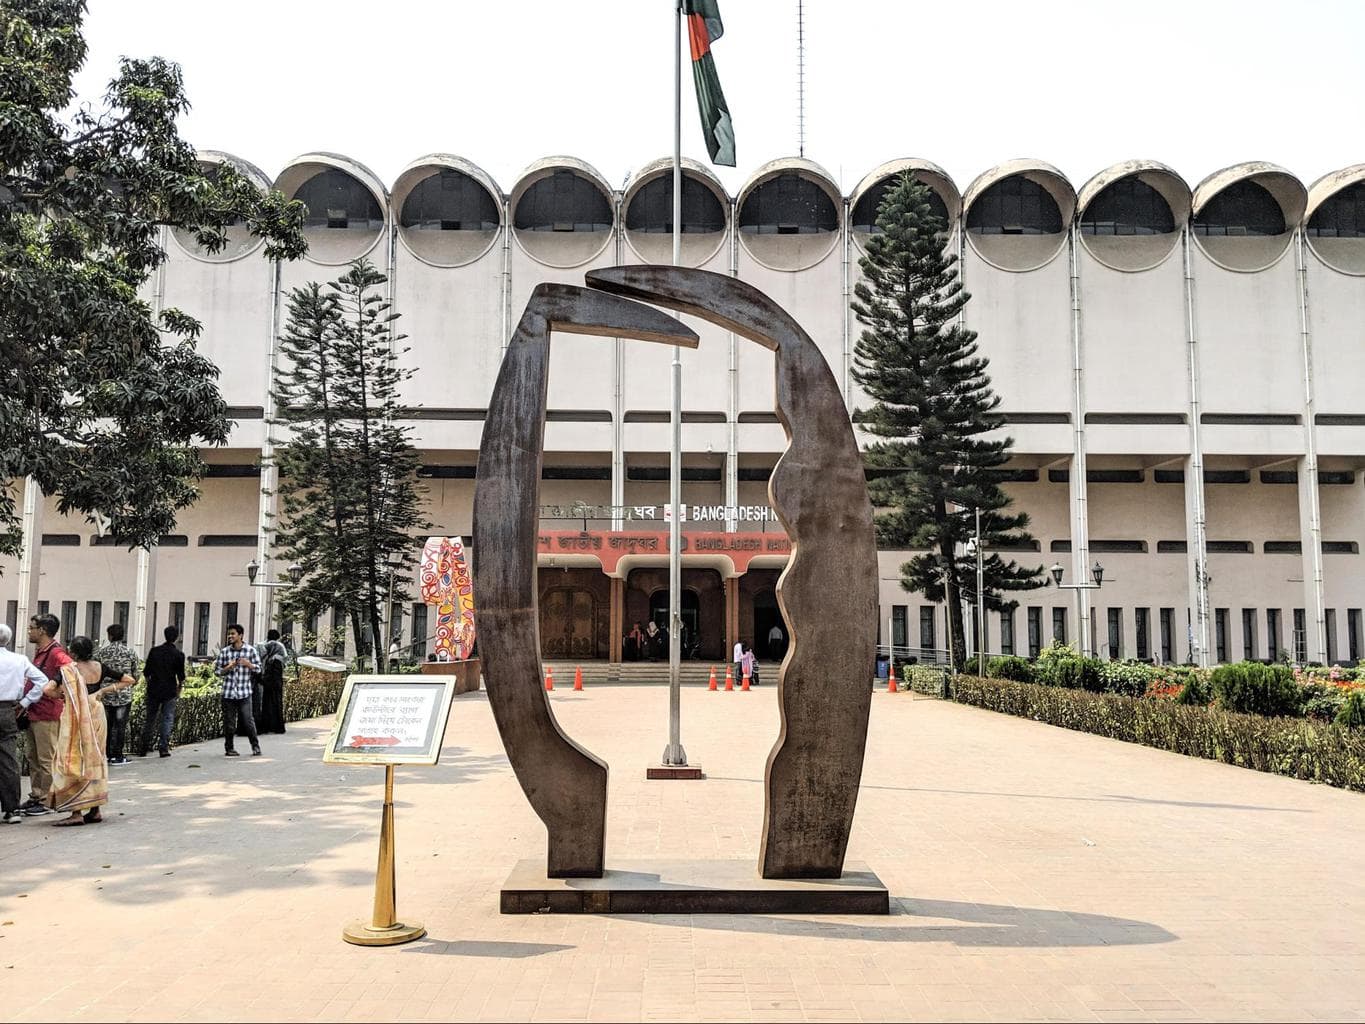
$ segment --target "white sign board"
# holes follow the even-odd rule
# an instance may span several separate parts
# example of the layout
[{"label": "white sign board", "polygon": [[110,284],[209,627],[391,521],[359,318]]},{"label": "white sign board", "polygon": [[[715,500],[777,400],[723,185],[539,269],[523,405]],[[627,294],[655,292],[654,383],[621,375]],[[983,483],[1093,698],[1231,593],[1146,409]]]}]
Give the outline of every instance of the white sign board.
[{"label": "white sign board", "polygon": [[324,756],[326,763],[434,764],[438,761],[454,689],[454,676],[354,675],[347,679],[341,697],[334,726]]}]

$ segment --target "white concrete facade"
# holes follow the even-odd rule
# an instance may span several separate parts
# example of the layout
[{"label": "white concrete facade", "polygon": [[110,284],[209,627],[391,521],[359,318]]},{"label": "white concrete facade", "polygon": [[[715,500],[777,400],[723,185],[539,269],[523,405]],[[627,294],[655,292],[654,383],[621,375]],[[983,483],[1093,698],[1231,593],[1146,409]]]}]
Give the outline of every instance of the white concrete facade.
[{"label": "white concrete facade", "polygon": [[[854,409],[864,401],[848,372],[859,326],[847,310],[870,209],[888,176],[908,168],[941,198],[967,290],[966,324],[976,331],[1015,443],[1007,489],[1030,518],[1039,549],[1012,555],[1026,565],[1062,564],[1071,583],[1103,561],[1107,583],[1099,591],[1034,590],[1007,621],[988,616],[986,649],[1027,654],[1059,632],[1102,655],[1207,662],[1290,653],[1307,661],[1365,658],[1360,548],[1365,539],[1365,415],[1358,402],[1365,359],[1365,165],[1344,169],[1307,188],[1284,169],[1260,162],[1233,166],[1191,189],[1171,167],[1135,160],[1104,170],[1078,190],[1050,165],[1020,159],[985,172],[963,191],[936,165],[899,159],[872,170],[847,197],[819,165],[790,158],[760,167],[733,198],[704,166],[686,165],[684,262],[747,280],[787,307],[819,344]],[[2,563],[7,621],[21,621],[44,604],[78,633],[125,616],[142,647],[170,620],[183,624],[187,652],[213,649],[234,616],[259,636],[270,619],[269,589],[250,586],[243,566],[255,556],[266,584],[283,575],[270,556],[269,382],[290,288],[334,277],[361,254],[384,270],[417,375],[407,397],[427,473],[429,514],[441,532],[469,535],[473,479],[482,421],[507,337],[533,287],[544,281],[580,282],[588,269],[668,259],[667,160],[650,162],[617,191],[583,160],[555,156],[535,163],[507,190],[462,157],[436,153],[413,161],[389,188],[353,159],[317,152],[290,163],[273,184],[309,203],[309,257],[276,267],[248,237],[209,259],[174,233],[149,299],[193,313],[206,325],[200,347],[223,368],[220,385],[237,421],[228,447],[204,452],[213,469],[199,502],[149,558],[96,542],[94,527],[35,502],[23,559]],[[542,505],[646,506],[665,502],[668,430],[667,351],[608,339],[561,336],[553,344]],[[772,354],[697,323],[702,346],[684,354],[684,502],[699,505],[766,505],[765,476],[786,445],[772,410]],[[899,647],[944,647],[944,610],[898,587],[899,552],[882,552],[881,620]]]}]

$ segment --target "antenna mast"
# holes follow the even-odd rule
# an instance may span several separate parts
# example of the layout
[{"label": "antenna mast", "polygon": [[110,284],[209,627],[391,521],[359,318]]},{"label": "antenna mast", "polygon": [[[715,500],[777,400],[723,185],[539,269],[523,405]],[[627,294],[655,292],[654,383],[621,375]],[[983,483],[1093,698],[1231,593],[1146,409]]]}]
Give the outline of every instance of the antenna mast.
[{"label": "antenna mast", "polygon": [[798,155],[804,158],[805,136],[805,92],[804,88],[805,66],[804,33],[804,0],[797,0],[798,66]]}]

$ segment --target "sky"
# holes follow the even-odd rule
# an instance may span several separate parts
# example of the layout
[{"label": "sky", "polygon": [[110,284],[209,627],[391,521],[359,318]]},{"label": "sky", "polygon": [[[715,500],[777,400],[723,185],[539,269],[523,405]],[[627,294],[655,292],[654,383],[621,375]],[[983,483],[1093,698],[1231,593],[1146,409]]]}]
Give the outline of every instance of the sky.
[{"label": "sky", "polygon": [[[921,3],[903,0],[805,0],[805,155],[825,167],[847,192],[883,161],[911,155],[941,164],[964,191],[975,176],[1008,159],[1030,156],[1058,166],[1077,188],[1101,169],[1123,160],[1143,157],[1168,163],[1191,185],[1228,164],[1261,159],[1282,165],[1305,181],[1365,160],[1356,103],[1365,92],[1365,64],[1356,51],[1365,29],[1365,4],[1358,0],[1119,2],[1112,0]],[[614,187],[650,160],[672,154],[673,0],[496,0],[385,0],[238,0],[226,5],[177,0],[89,0],[87,65],[76,81],[79,99],[97,101],[122,56],[163,56],[182,64],[192,106],[181,133],[199,148],[229,151],[275,176],[293,157],[319,150],[342,153],[367,165],[388,186],[412,160],[431,152],[453,152],[481,166],[508,192],[528,164],[546,155],[574,155],[595,166]],[[735,125],[739,167],[715,169],[732,194],[767,160],[798,154],[797,0],[720,0],[726,31],[712,50]],[[689,68],[684,60],[683,154],[706,161]]]}]

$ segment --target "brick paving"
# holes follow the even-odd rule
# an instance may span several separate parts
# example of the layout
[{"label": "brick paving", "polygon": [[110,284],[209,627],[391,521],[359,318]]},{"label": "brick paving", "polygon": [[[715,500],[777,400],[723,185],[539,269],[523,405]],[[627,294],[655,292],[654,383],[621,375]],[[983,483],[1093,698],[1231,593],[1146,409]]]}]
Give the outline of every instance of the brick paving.
[{"label": "brick paving", "polygon": [[[293,724],[287,737],[263,737],[267,757],[224,760],[220,744],[201,744],[114,770],[107,824],[57,831],[40,818],[0,830],[0,964],[6,973],[0,1020],[35,1020],[519,1020],[1365,1020],[1365,796],[1168,754],[927,699],[877,694],[850,857],[868,862],[892,890],[890,918],[499,916],[497,890],[518,858],[544,855],[544,837],[505,761],[483,694],[457,698],[441,765],[398,771],[399,910],[426,923],[430,938],[401,948],[361,949],[341,942],[340,927],[370,910],[382,771],[320,764],[327,721]],[[644,769],[666,740],[666,690],[619,686],[551,697],[566,731],[611,763],[608,857],[754,857],[761,823],[763,763],[777,728],[775,693],[684,693],[684,745],[709,776],[702,782],[644,782]]]}]

